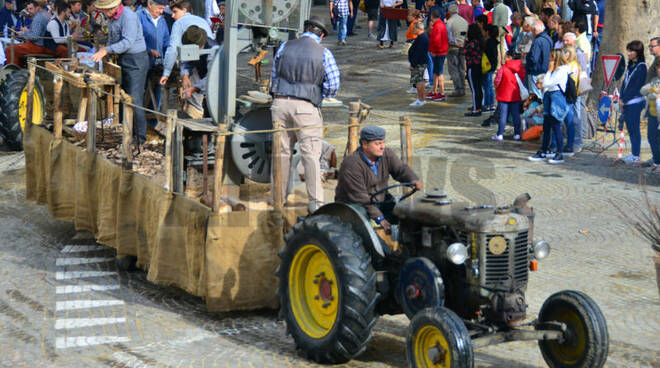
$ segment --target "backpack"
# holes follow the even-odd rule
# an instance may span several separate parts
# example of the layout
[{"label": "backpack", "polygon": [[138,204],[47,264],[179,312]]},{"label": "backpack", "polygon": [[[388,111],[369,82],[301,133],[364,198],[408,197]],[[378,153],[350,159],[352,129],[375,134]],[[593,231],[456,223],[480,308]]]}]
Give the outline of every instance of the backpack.
[{"label": "backpack", "polygon": [[570,73],[568,79],[567,77],[567,82],[565,90],[563,92],[564,95],[568,104],[574,104],[576,103],[578,94],[577,89],[575,82],[570,76]]}]

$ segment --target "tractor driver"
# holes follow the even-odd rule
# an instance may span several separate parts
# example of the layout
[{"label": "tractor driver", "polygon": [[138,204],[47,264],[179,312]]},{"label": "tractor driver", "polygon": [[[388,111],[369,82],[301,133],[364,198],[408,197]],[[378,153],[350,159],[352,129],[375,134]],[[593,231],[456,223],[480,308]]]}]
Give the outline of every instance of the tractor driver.
[{"label": "tractor driver", "polygon": [[376,204],[371,202],[371,196],[378,191],[387,187],[390,175],[399,182],[413,182],[416,190],[422,190],[423,186],[414,172],[396,156],[393,151],[385,146],[385,139],[386,133],[383,128],[374,126],[363,127],[360,136],[360,148],[345,157],[340,167],[335,195],[335,201],[359,204],[365,208],[368,216],[388,232],[394,204],[389,193],[383,192],[374,198],[380,203]]}]

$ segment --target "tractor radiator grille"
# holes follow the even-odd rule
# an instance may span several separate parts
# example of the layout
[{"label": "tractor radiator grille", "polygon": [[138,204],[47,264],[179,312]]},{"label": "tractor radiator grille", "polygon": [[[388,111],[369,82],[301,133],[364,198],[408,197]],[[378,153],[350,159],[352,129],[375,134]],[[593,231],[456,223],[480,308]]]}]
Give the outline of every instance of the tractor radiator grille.
[{"label": "tractor radiator grille", "polygon": [[[485,252],[484,263],[484,277],[483,281],[486,287],[510,290],[517,289],[525,286],[528,280],[528,231],[516,234],[515,238],[496,234],[492,234],[486,235],[485,242],[483,248]],[[492,253],[488,248],[489,241],[496,236],[502,236],[506,239],[507,245],[506,249],[502,254],[496,255]]]}]

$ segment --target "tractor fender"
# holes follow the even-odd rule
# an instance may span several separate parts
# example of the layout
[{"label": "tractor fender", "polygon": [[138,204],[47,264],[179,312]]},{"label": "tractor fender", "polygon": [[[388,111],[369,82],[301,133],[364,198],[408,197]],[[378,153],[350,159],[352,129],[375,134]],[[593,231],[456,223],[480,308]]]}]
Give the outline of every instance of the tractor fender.
[{"label": "tractor fender", "polygon": [[373,248],[381,257],[385,257],[385,253],[382,246],[380,239],[374,230],[369,219],[366,215],[365,209],[359,205],[339,202],[333,202],[325,205],[319,208],[313,215],[324,214],[336,217],[340,219],[344,222],[351,225],[356,234],[362,238],[365,248]]}]

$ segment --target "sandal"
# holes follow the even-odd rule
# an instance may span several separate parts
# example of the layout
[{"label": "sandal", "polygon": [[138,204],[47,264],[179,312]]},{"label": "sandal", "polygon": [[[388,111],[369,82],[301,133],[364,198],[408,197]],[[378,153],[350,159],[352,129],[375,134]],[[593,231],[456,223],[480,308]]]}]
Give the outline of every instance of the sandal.
[{"label": "sandal", "polygon": [[379,49],[383,49],[386,47],[382,44],[378,44],[377,46]]}]

